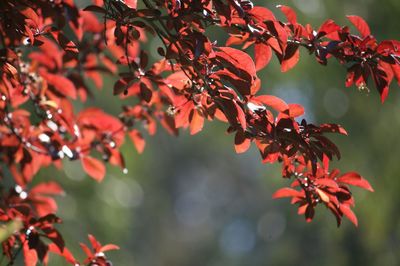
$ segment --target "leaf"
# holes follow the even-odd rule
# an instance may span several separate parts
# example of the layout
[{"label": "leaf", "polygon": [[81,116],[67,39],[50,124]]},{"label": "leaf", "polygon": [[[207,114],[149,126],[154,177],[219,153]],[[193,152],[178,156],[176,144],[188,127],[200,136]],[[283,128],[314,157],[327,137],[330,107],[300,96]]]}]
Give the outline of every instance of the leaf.
[{"label": "leaf", "polygon": [[137,0],[125,0],[124,2],[129,8],[136,9],[137,7]]},{"label": "leaf", "polygon": [[[381,98],[381,101],[383,104],[388,95],[389,89],[389,78],[387,73],[380,67],[375,67],[377,68],[370,68],[371,75],[375,84],[376,87],[380,94]],[[393,75],[390,77],[393,78]]]},{"label": "leaf", "polygon": [[289,116],[293,118],[301,116],[305,113],[304,108],[302,105],[298,104],[289,104]]},{"label": "leaf", "polygon": [[319,184],[318,185],[327,187],[332,188],[339,188],[338,184],[333,180],[332,179],[322,178],[324,179],[319,179],[315,180],[315,184]]},{"label": "leaf", "polygon": [[32,194],[45,194],[60,195],[64,194],[64,191],[60,185],[55,182],[51,181],[49,182],[40,183],[33,188],[32,188],[30,192]]},{"label": "leaf", "polygon": [[36,266],[38,261],[38,256],[35,250],[29,248],[28,241],[25,241],[23,245],[23,249],[24,259],[25,266]]},{"label": "leaf", "polygon": [[100,252],[104,252],[112,250],[118,250],[120,249],[119,246],[112,244],[109,244],[102,246],[99,251]]},{"label": "leaf", "polygon": [[44,105],[57,109],[58,107],[58,106],[56,102],[51,100],[46,100],[44,101],[39,102],[41,103],[39,104]]},{"label": "leaf", "polygon": [[161,12],[160,10],[156,9],[140,9],[138,10],[137,11],[137,16],[142,17],[150,17],[148,18],[160,16]]},{"label": "leaf", "polygon": [[235,136],[235,149],[236,153],[242,153],[246,152],[249,148],[251,144],[251,140],[248,138],[246,138],[243,132],[244,131],[238,130]]},{"label": "leaf", "polygon": [[291,8],[287,6],[283,5],[277,5],[277,9],[278,7],[286,17],[289,23],[296,25],[297,23],[297,16],[294,10]]},{"label": "leaf", "polygon": [[252,98],[255,100],[273,108],[274,109],[279,112],[284,112],[284,111],[289,109],[289,105],[284,101],[280,98],[272,95],[262,95]]},{"label": "leaf", "polygon": [[192,110],[191,114],[192,114],[190,122],[190,134],[193,135],[194,135],[201,131],[203,127],[204,123],[204,118],[201,114],[200,111],[195,108],[195,109]]},{"label": "leaf", "polygon": [[329,19],[322,24],[318,31],[318,38],[319,38],[337,31],[340,30],[340,26],[336,24],[333,20]]},{"label": "leaf", "polygon": [[288,197],[303,197],[303,194],[301,192],[291,188],[282,188],[278,190],[272,195],[273,200],[274,199]]},{"label": "leaf", "polygon": [[400,86],[400,65],[394,64],[396,65],[391,65],[394,76],[396,79],[399,86]]},{"label": "leaf", "polygon": [[89,234],[88,237],[91,244],[93,248],[96,252],[101,248],[101,245],[99,241],[97,241],[97,240],[93,235]]},{"label": "leaf", "polygon": [[[236,72],[229,71],[228,68],[224,68],[226,69],[219,70],[214,72],[212,76],[214,76],[214,75],[223,82],[227,82],[233,85],[237,91],[238,92],[243,96],[247,96],[248,95],[253,94],[254,90],[252,90],[253,86],[257,86],[257,79],[255,80],[244,79],[239,76],[234,73]],[[249,77],[248,74],[247,77]]]},{"label": "leaf", "polygon": [[216,52],[216,56],[231,64],[231,66],[244,71],[249,75],[252,77],[256,77],[256,68],[254,63],[251,57],[246,53],[237,49],[236,49],[229,47],[218,47],[219,52]]},{"label": "leaf", "polygon": [[56,90],[56,92],[60,93],[61,95],[69,97],[73,99],[76,99],[77,95],[77,91],[75,86],[73,82],[67,78],[60,75],[53,74],[46,71],[39,71],[40,75],[46,80],[48,84],[52,85]]},{"label": "leaf", "polygon": [[246,117],[246,115],[243,110],[236,102],[235,100],[234,103],[234,104],[236,108],[237,112],[237,117],[241,126],[243,130],[246,130],[247,126]]},{"label": "leaf", "polygon": [[102,181],[105,175],[106,169],[103,163],[99,160],[95,158],[88,156],[84,156],[81,160],[83,168],[86,173],[97,181],[100,182]]},{"label": "leaf", "polygon": [[265,21],[267,28],[275,38],[268,38],[267,42],[278,54],[278,56],[281,56],[284,50],[286,49],[287,45],[288,37],[288,33],[286,30],[285,26],[280,23],[282,22],[276,21]]},{"label": "leaf", "polygon": [[368,181],[361,177],[358,173],[354,172],[348,172],[337,178],[337,182],[339,182],[355,186],[357,186],[370,191],[372,192],[374,191]]},{"label": "leaf", "polygon": [[349,206],[345,204],[341,204],[339,207],[340,211],[357,227],[358,225],[358,221],[356,216],[352,210],[351,210]]},{"label": "leaf", "polygon": [[99,6],[93,5],[91,5],[86,7],[82,10],[84,11],[88,11],[104,14],[106,14],[106,10],[103,8]]},{"label": "leaf", "polygon": [[27,7],[22,10],[20,10],[20,13],[25,16],[25,17],[29,19],[36,24],[35,26],[37,27],[40,23],[40,19],[37,13],[31,8]]},{"label": "leaf", "polygon": [[45,223],[49,224],[60,223],[63,221],[60,218],[55,215],[56,214],[50,213],[52,214],[48,214],[39,218],[38,221],[39,222],[45,224]]},{"label": "leaf", "polygon": [[73,265],[75,265],[77,264],[76,260],[72,254],[68,249],[64,247],[62,251],[53,243],[50,243],[48,246],[50,252],[52,252],[60,256],[64,257],[65,260],[69,263]]},{"label": "leaf", "polygon": [[182,71],[177,71],[173,73],[166,78],[164,80],[165,83],[179,90],[182,90],[192,84],[191,83],[191,82],[187,75]]},{"label": "leaf", "polygon": [[338,133],[344,135],[348,135],[347,131],[341,126],[336,124],[321,124],[320,127],[321,132]]},{"label": "leaf", "polygon": [[282,72],[286,72],[294,67],[298,62],[300,57],[300,53],[297,44],[289,43],[288,44],[286,48],[282,59],[281,60],[281,70]]},{"label": "leaf", "polygon": [[364,38],[369,35],[371,34],[370,31],[370,29],[368,25],[364,19],[358,16],[354,15],[350,15],[346,17],[349,19],[349,20],[357,29],[361,34],[362,37]]},{"label": "leaf", "polygon": [[267,66],[271,59],[272,55],[272,50],[270,46],[266,44],[262,43],[256,43],[254,47],[255,51],[255,66],[257,71],[261,70],[262,69],[266,66]]},{"label": "leaf", "polygon": [[142,135],[138,130],[135,129],[128,132],[129,136],[131,139],[135,147],[139,154],[140,154],[144,151],[145,145],[146,144],[144,139]]},{"label": "leaf", "polygon": [[329,197],[323,190],[316,188],[316,191],[320,197],[322,201],[325,201],[323,202],[327,203],[330,201],[329,198]]},{"label": "leaf", "polygon": [[266,21],[268,20],[275,21],[276,19],[272,11],[265,7],[259,6],[254,6],[253,8],[248,11],[248,14],[252,16],[258,20],[260,22]]},{"label": "leaf", "polygon": [[88,258],[91,258],[93,255],[92,251],[90,249],[86,244],[80,243],[80,245],[82,249],[85,253]]},{"label": "leaf", "polygon": [[65,246],[65,244],[64,240],[62,236],[57,230],[53,228],[51,229],[43,228],[43,230],[46,234],[46,237],[52,241],[59,249],[60,251],[64,250]]},{"label": "leaf", "polygon": [[152,90],[150,89],[149,88],[145,83],[141,82],[140,85],[140,92],[141,98],[147,102],[148,104],[151,101],[152,97]]}]

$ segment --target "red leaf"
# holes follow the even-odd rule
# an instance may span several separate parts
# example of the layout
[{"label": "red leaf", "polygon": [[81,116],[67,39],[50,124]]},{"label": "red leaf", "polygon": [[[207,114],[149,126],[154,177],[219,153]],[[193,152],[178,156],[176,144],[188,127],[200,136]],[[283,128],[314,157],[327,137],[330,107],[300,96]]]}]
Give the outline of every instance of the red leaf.
[{"label": "red leaf", "polygon": [[287,6],[282,5],[278,5],[277,8],[279,8],[283,13],[286,17],[289,23],[293,24],[293,25],[297,24],[297,16],[293,9]]},{"label": "red leaf", "polygon": [[278,54],[282,55],[282,53],[286,48],[287,46],[288,34],[285,27],[278,21],[265,21],[267,28],[275,38],[268,38],[267,42]]},{"label": "red leaf", "polygon": [[259,6],[255,6],[250,10],[249,9],[248,14],[252,16],[261,22],[263,21],[272,20],[270,21],[275,21],[276,19],[272,11],[267,8]]},{"label": "red leaf", "polygon": [[145,147],[145,141],[142,135],[138,130],[134,129],[128,133],[135,147],[139,154],[142,153]]},{"label": "red leaf", "polygon": [[341,204],[339,208],[342,213],[356,226],[358,226],[358,221],[356,216],[352,210],[351,210],[349,206],[345,204]]},{"label": "red leaf", "polygon": [[349,172],[337,178],[337,181],[343,183],[355,186],[357,186],[370,191],[372,192],[374,191],[368,181],[361,177],[358,173],[354,172]]},{"label": "red leaf", "polygon": [[271,107],[279,112],[282,112],[288,109],[289,109],[289,105],[284,101],[280,98],[275,96],[269,95],[261,95],[253,98],[253,99],[266,105]]},{"label": "red leaf", "polygon": [[26,242],[23,242],[23,250],[25,266],[36,266],[38,261],[38,257],[36,252],[35,249],[30,249],[29,246],[28,241],[24,241]]},{"label": "red leaf", "polygon": [[246,152],[249,148],[251,144],[251,140],[245,137],[243,131],[237,131],[236,135],[235,136],[235,149],[236,153],[242,153]]},{"label": "red leaf", "polygon": [[76,265],[76,260],[68,249],[64,247],[61,253],[60,249],[53,243],[51,243],[47,246],[49,247],[49,251],[54,253],[60,256],[64,257],[67,262],[73,264],[71,265]]},{"label": "red leaf", "polygon": [[91,5],[86,7],[82,10],[84,11],[97,12],[97,13],[106,14],[106,10],[99,6],[93,5]]},{"label": "red leaf", "polygon": [[88,258],[90,258],[94,255],[93,254],[89,247],[86,245],[82,243],[80,243],[80,245],[82,249],[85,253]]},{"label": "red leaf", "polygon": [[396,79],[399,86],[400,86],[400,65],[394,64],[395,65],[391,65],[393,72],[394,76]]},{"label": "red leaf", "polygon": [[33,194],[48,194],[59,195],[64,194],[64,192],[60,185],[54,182],[50,181],[50,182],[41,183],[31,189],[30,193]]},{"label": "red leaf", "polygon": [[137,0],[126,0],[124,1],[127,6],[131,8],[136,9],[137,7]]},{"label": "red leaf", "polygon": [[323,190],[316,188],[316,191],[320,197],[323,202],[328,203],[329,203],[330,199],[329,201],[329,197]]},{"label": "red leaf", "polygon": [[329,19],[322,24],[318,31],[318,37],[321,37],[330,34],[339,30],[340,30],[340,26],[336,24],[333,20]]},{"label": "red leaf", "polygon": [[338,184],[333,180],[331,179],[324,178],[322,179],[318,179],[314,181],[316,185],[317,183],[318,185],[327,187],[332,188],[339,188]]},{"label": "red leaf", "polygon": [[369,35],[371,34],[370,31],[370,29],[368,25],[364,19],[358,16],[354,15],[350,15],[346,17],[349,19],[349,20],[357,29],[361,34],[362,37],[364,38]]},{"label": "red leaf", "polygon": [[112,250],[118,250],[120,249],[119,246],[112,244],[107,244],[100,248],[99,252],[104,252]]},{"label": "red leaf", "polygon": [[341,126],[336,124],[321,124],[320,127],[321,132],[338,133],[344,135],[348,135],[347,131]]},{"label": "red leaf", "polygon": [[300,53],[298,47],[298,45],[290,43],[286,47],[284,55],[281,61],[281,71],[284,72],[288,71],[289,70],[295,66],[298,62],[300,57]]},{"label": "red leaf", "polygon": [[282,188],[278,190],[272,195],[273,200],[274,199],[288,197],[303,197],[303,194],[299,191],[289,188]]},{"label": "red leaf", "polygon": [[142,99],[145,100],[148,104],[151,101],[153,93],[152,92],[152,91],[145,83],[141,82],[140,85],[140,94]]},{"label": "red leaf", "polygon": [[190,124],[190,134],[193,135],[194,135],[201,131],[203,127],[204,123],[204,118],[201,114],[199,110],[195,109],[193,109]]},{"label": "red leaf", "polygon": [[23,8],[25,9],[18,11],[27,18],[34,22],[35,26],[38,26],[40,23],[40,19],[38,15],[32,8],[27,7]]},{"label": "red leaf", "polygon": [[182,106],[180,106],[179,111],[174,117],[175,119],[175,125],[177,128],[186,127],[189,125],[189,120],[190,112],[193,110],[194,106],[193,102],[192,101],[188,101]]},{"label": "red leaf", "polygon": [[272,55],[272,50],[270,46],[266,44],[262,43],[256,43],[254,47],[255,51],[255,66],[257,71],[258,71],[264,68],[270,62]]},{"label": "red leaf", "polygon": [[89,234],[88,237],[91,244],[93,248],[96,252],[101,248],[101,245],[99,241],[97,241],[97,240],[93,235]]},{"label": "red leaf", "polygon": [[77,95],[77,91],[75,86],[72,82],[72,81],[67,78],[60,75],[56,75],[48,72],[46,71],[40,71],[40,75],[51,85],[56,89],[56,91],[64,96],[71,97],[72,99],[76,99]]},{"label": "red leaf", "polygon": [[178,89],[178,90],[182,90],[190,85],[191,83],[190,79],[187,76],[183,71],[176,71],[167,77],[164,81],[168,86],[172,86]]},{"label": "red leaf", "polygon": [[297,117],[298,117],[304,114],[305,113],[304,108],[302,105],[298,104],[289,104],[289,116],[294,118]]},{"label": "red leaf", "polygon": [[57,210],[57,204],[55,200],[53,198],[35,195],[31,195],[30,199],[32,203],[35,207],[37,212],[40,216],[49,215],[47,214],[55,213]]},{"label": "red leaf", "polygon": [[251,77],[255,77],[256,75],[256,68],[254,63],[251,57],[246,53],[237,49],[236,49],[229,47],[219,47],[217,48],[221,51],[216,52],[217,57],[219,57],[230,63],[231,65],[248,73]]},{"label": "red leaf", "polygon": [[175,120],[171,116],[167,115],[163,115],[162,119],[160,121],[161,125],[172,135],[178,136],[179,132],[175,124]]},{"label": "red leaf", "polygon": [[241,126],[243,130],[246,130],[247,127],[246,116],[243,110],[236,102],[235,100],[234,103],[234,104],[236,108],[237,112],[237,117]]},{"label": "red leaf", "polygon": [[99,160],[95,158],[88,156],[86,156],[81,159],[83,168],[86,173],[97,181],[101,182],[105,175],[106,169],[103,163]]},{"label": "red leaf", "polygon": [[276,53],[280,55],[283,53],[282,50],[282,49],[277,39],[275,38],[269,38],[266,42],[275,52]]}]

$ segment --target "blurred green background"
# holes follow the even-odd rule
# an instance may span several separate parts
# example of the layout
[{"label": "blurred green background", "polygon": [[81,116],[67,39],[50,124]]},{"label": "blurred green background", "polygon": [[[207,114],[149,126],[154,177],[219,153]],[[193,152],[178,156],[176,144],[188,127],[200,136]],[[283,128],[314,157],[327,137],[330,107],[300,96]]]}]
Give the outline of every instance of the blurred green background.
[{"label": "blurred green background", "polygon": [[[343,159],[333,164],[344,171],[356,170],[369,180],[375,189],[375,194],[354,189],[356,201],[355,211],[359,219],[359,229],[346,220],[338,230],[334,217],[323,207],[319,208],[314,222],[307,224],[302,216],[296,215],[296,208],[290,205],[288,200],[271,200],[272,192],[288,183],[280,177],[280,165],[262,165],[257,149],[253,148],[244,155],[236,155],[233,148],[233,136],[225,134],[226,126],[220,123],[208,123],[200,134],[192,136],[183,131],[177,139],[160,129],[155,137],[149,139],[144,154],[139,156],[128,139],[123,149],[129,171],[125,176],[118,168],[109,167],[106,179],[100,184],[85,176],[79,162],[65,161],[65,170],[61,172],[51,168],[42,171],[38,179],[55,179],[61,183],[67,192],[66,196],[58,198],[60,216],[65,222],[60,228],[71,251],[83,257],[78,242],[87,242],[86,234],[92,233],[103,243],[113,243],[120,246],[122,250],[109,252],[109,258],[117,265],[157,266],[282,265],[400,265],[400,135],[400,96],[397,85],[393,83],[386,103],[381,105],[378,93],[371,87],[371,93],[360,92],[354,87],[345,89],[344,84],[346,69],[333,60],[325,68],[303,50],[300,62],[296,68],[284,74],[280,72],[277,60],[273,59],[269,67],[259,74],[263,82],[263,92],[280,96],[288,102],[302,103],[306,108],[306,118],[311,122],[320,123],[329,122],[342,124],[349,132],[349,137],[333,137],[342,151]],[[273,10],[277,4],[290,5],[297,11],[300,23],[310,23],[316,27],[329,17],[341,25],[348,24],[344,15],[354,14],[365,17],[377,39],[400,39],[399,21],[400,1],[293,0],[289,1],[253,1],[259,5],[265,5]],[[95,99],[88,102],[86,106],[96,105],[111,113],[118,114],[120,101],[112,97],[112,80]],[[148,44],[152,50],[160,44],[151,40]],[[219,45],[223,44],[224,36],[220,36]],[[57,260],[50,265],[58,265]]]}]

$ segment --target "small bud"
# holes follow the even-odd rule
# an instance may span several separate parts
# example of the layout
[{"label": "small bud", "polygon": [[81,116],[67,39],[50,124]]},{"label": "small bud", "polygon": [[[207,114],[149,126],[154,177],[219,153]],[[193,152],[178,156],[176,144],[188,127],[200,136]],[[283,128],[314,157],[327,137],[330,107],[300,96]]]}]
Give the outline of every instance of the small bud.
[{"label": "small bud", "polygon": [[22,41],[23,45],[30,45],[31,43],[31,42],[30,38],[26,37],[23,41],[23,43]]},{"label": "small bud", "polygon": [[17,194],[18,192],[18,194],[22,192],[23,190],[21,186],[17,185],[16,185],[14,189]]},{"label": "small bud", "polygon": [[[58,125],[54,122],[50,120],[46,122],[46,125],[53,131],[57,131],[58,129]],[[61,126],[60,129],[61,131]]]},{"label": "small bud", "polygon": [[170,116],[174,116],[176,113],[176,108],[174,106],[170,105],[166,111],[166,113]]},{"label": "small bud", "polygon": [[109,144],[111,148],[115,148],[116,147],[116,143],[114,141],[110,141],[110,143]]},{"label": "small bud", "polygon": [[74,156],[73,152],[71,150],[68,146],[64,145],[62,147],[62,151],[68,158],[72,159]]},{"label": "small bud", "polygon": [[43,133],[38,136],[38,137],[41,142],[45,143],[49,143],[50,141],[50,137],[46,134]]},{"label": "small bud", "polygon": [[358,85],[358,90],[361,92],[365,91],[366,92],[368,93],[366,94],[370,93],[370,90],[366,84],[367,83],[362,82],[362,83]]},{"label": "small bud", "polygon": [[23,191],[19,194],[19,197],[23,200],[27,198],[28,196],[27,192]]}]

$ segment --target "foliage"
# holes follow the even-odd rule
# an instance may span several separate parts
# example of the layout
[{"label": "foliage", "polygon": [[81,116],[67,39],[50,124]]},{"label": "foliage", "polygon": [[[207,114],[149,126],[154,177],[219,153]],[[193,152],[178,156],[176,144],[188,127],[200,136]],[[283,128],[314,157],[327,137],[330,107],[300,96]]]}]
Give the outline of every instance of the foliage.
[{"label": "foliage", "polygon": [[[392,81],[400,82],[399,42],[393,40],[377,41],[371,34],[368,24],[359,16],[348,16],[350,23],[358,30],[358,34],[351,33],[348,26],[341,27],[331,20],[327,20],[315,31],[312,26],[298,23],[295,12],[287,6],[277,6],[285,17],[285,21],[278,20],[272,11],[246,0],[182,0],[164,1],[158,0],[128,1],[96,0],[82,11],[72,0],[55,1],[7,0],[0,3],[1,10],[0,29],[2,44],[0,63],[1,70],[0,93],[2,179],[13,179],[11,188],[1,187],[0,219],[9,230],[11,221],[22,221],[2,244],[3,252],[11,265],[19,253],[23,252],[26,265],[36,265],[38,261],[47,263],[50,251],[65,258],[68,263],[80,265],[66,247],[62,236],[54,226],[62,221],[55,215],[57,204],[52,196],[64,193],[62,188],[53,181],[32,185],[33,178],[41,168],[53,165],[62,169],[62,159],[79,160],[85,172],[97,181],[102,181],[106,174],[105,161],[126,171],[124,158],[119,149],[127,134],[140,154],[145,146],[143,131],[153,136],[159,124],[172,135],[178,135],[180,129],[188,128],[192,135],[201,131],[206,120],[219,120],[228,124],[227,132],[233,134],[235,150],[239,153],[247,151],[252,143],[258,147],[263,163],[282,163],[282,177],[293,180],[290,188],[282,188],[274,193],[273,198],[289,197],[308,222],[313,219],[316,205],[324,205],[333,213],[339,226],[344,215],[357,226],[357,219],[351,208],[355,204],[349,185],[373,191],[367,180],[354,172],[340,174],[338,170],[329,168],[329,162],[341,154],[326,133],[347,134],[340,125],[332,124],[315,125],[299,119],[304,113],[303,105],[288,103],[276,96],[260,94],[261,82],[256,73],[268,65],[273,55],[277,57],[283,73],[297,65],[301,48],[314,55],[319,64],[326,65],[329,59],[334,58],[347,68],[346,86],[356,85],[359,90],[368,90],[369,83],[379,91],[383,103],[386,98]],[[116,117],[94,107],[78,111],[74,106],[75,101],[85,101],[95,93],[89,90],[88,79],[98,88],[102,87],[104,74],[119,75],[112,90],[117,99],[131,99],[130,105],[123,106],[120,114]],[[92,248],[80,244],[86,255],[82,265],[110,265],[103,252],[119,248],[113,244],[102,246],[93,236],[89,235]],[[158,48],[159,59],[153,63],[143,45],[150,35],[159,38],[163,46]],[[220,47],[211,37],[208,30],[214,28],[224,29],[228,37],[226,44]]]}]

